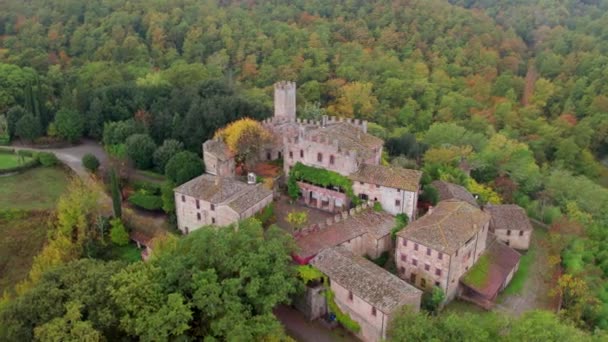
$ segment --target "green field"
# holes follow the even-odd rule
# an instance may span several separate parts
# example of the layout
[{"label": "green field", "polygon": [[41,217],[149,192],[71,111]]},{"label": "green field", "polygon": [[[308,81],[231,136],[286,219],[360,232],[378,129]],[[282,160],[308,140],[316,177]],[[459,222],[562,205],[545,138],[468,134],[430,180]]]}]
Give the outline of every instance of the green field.
[{"label": "green field", "polygon": [[43,212],[31,213],[26,212],[10,217],[0,218],[0,295],[6,290],[13,289],[11,288],[26,277],[31,267],[34,258],[42,248],[47,237],[48,223],[49,219],[48,214]]},{"label": "green field", "polygon": [[28,162],[33,158],[27,157],[21,157],[15,154],[5,153],[0,153],[0,169],[6,169],[16,167]]},{"label": "green field", "polygon": [[59,167],[39,167],[15,175],[0,177],[0,189],[2,189],[2,196],[0,196],[0,209],[43,210],[54,209],[58,199],[66,188],[69,181],[69,175]]}]

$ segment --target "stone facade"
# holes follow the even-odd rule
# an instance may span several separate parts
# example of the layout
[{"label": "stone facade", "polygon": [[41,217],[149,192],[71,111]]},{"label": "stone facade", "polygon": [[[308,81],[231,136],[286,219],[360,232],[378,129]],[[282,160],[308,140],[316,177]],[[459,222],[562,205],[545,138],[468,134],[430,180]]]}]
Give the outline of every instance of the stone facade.
[{"label": "stone facade", "polygon": [[459,280],[477,261],[486,248],[486,241],[489,228],[489,216],[480,210],[465,202],[451,200],[442,202],[430,213],[409,225],[406,229],[399,232],[395,252],[396,265],[401,278],[422,289],[429,290],[434,286],[440,287],[446,295],[447,302],[453,299],[458,295],[460,287]]},{"label": "stone facade", "polygon": [[488,205],[484,208],[491,216],[490,230],[495,234],[498,240],[513,248],[521,250],[528,250],[531,237],[533,231],[533,227],[524,209],[516,205],[510,204],[504,205]]},{"label": "stone facade", "polygon": [[223,141],[216,139],[212,139],[203,143],[203,156],[205,163],[206,172],[210,174],[222,177],[233,177],[235,174],[235,162],[234,158]]},{"label": "stone facade", "polygon": [[374,342],[386,339],[388,326],[393,317],[402,307],[407,305],[415,311],[419,310],[422,292],[409,285],[390,273],[369,261],[355,255],[342,247],[336,247],[324,251],[313,260],[312,264],[329,277],[330,288],[334,295],[334,303],[353,320],[357,322],[361,328],[357,336],[364,341],[370,341]]},{"label": "stone facade", "polygon": [[291,120],[295,120],[296,116],[296,86],[295,82],[281,81],[283,82],[277,82],[274,86],[274,116]]},{"label": "stone facade", "polygon": [[384,210],[394,215],[405,213],[411,222],[415,219],[418,199],[418,191],[413,192],[395,188],[388,187],[370,183],[354,181],[353,184],[353,191],[356,195],[365,200],[371,200],[379,202]]}]

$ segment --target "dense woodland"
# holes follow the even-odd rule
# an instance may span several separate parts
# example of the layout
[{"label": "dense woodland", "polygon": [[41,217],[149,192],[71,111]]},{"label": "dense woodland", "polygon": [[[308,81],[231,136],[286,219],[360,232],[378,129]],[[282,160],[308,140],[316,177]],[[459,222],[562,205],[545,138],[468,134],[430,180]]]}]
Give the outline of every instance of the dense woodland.
[{"label": "dense woodland", "polygon": [[[298,83],[298,115],[311,119],[325,114],[366,119],[375,122],[370,131],[386,140],[386,163],[424,169],[426,182],[440,178],[464,185],[486,202],[516,203],[526,208],[530,216],[550,225],[552,258],[563,267],[564,274],[554,292],[563,298],[562,321],[585,330],[608,329],[608,172],[602,161],[608,160],[608,0],[546,0],[540,1],[452,0],[340,1],[296,0],[292,1],[134,0],[128,2],[107,0],[25,1],[8,0],[0,3],[0,141],[18,140],[42,143],[59,139],[76,141],[84,135],[101,141],[109,148],[125,146],[137,167],[163,169],[169,153],[184,148],[200,155],[201,143],[229,122],[242,117],[263,118],[271,115],[273,82],[290,79]],[[126,333],[137,337],[145,333],[134,323],[124,323]],[[40,313],[41,323],[64,317],[54,313]],[[193,337],[207,332],[194,324],[185,330]],[[460,170],[463,160],[472,171],[470,177]],[[72,304],[66,313],[78,316],[77,304]],[[182,305],[176,296],[165,305]],[[107,328],[94,322],[95,330]]]}]

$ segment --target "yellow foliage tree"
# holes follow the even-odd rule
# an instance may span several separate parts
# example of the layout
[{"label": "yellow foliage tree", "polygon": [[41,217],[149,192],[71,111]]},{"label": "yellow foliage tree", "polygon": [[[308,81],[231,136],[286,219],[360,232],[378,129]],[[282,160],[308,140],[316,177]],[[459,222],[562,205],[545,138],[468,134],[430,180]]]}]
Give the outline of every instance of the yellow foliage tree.
[{"label": "yellow foliage tree", "polygon": [[371,119],[378,105],[378,99],[373,95],[372,88],[372,83],[366,82],[353,82],[343,86],[339,91],[339,96],[335,103],[328,107],[328,112],[332,115],[343,117],[354,117],[366,119]]},{"label": "yellow foliage tree", "polygon": [[248,118],[244,118],[233,122],[227,126],[215,132],[215,138],[219,138],[223,140],[231,151],[237,156],[237,161],[244,163],[249,166],[257,161],[263,147],[272,141],[272,134],[258,121]]},{"label": "yellow foliage tree", "polygon": [[462,157],[467,158],[471,156],[472,152],[472,146],[448,146],[446,147],[437,147],[431,148],[425,152],[424,159],[426,163],[435,164],[456,166],[460,161]]},{"label": "yellow foliage tree", "polygon": [[471,193],[476,194],[480,197],[481,201],[485,203],[496,204],[501,204],[502,200],[499,194],[494,191],[491,187],[483,185],[478,183],[473,179],[469,178],[467,182],[466,187]]}]

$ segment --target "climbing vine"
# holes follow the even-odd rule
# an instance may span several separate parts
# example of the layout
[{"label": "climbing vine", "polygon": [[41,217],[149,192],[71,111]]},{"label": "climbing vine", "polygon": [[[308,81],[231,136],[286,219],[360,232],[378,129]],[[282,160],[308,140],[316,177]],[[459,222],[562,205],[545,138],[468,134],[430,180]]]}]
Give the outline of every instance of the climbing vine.
[{"label": "climbing vine", "polygon": [[292,199],[296,199],[299,195],[299,188],[296,181],[304,181],[317,186],[327,187],[332,186],[339,187],[349,198],[354,204],[360,204],[360,199],[353,193],[352,181],[348,178],[335,172],[323,169],[307,166],[299,162],[294,165],[290,172],[288,183],[288,194]]}]

